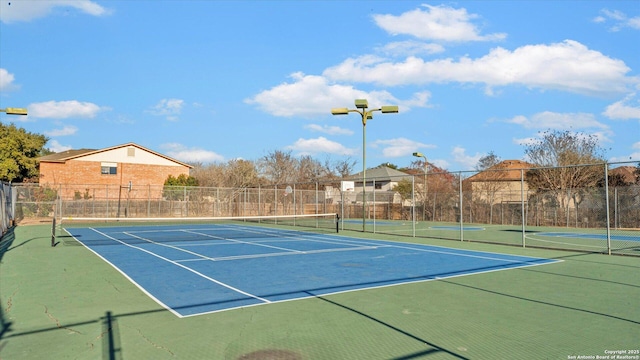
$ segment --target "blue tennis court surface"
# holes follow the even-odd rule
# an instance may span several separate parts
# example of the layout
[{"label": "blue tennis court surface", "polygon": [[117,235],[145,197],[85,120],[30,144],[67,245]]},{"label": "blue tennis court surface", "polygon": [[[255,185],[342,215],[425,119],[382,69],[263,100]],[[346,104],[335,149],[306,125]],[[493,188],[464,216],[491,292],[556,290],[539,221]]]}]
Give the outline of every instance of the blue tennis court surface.
[{"label": "blue tennis court surface", "polygon": [[68,233],[123,274],[153,299],[180,317],[191,316],[237,308],[344,292],[473,274],[553,263],[557,260],[472,251],[405,243],[362,239],[327,234],[230,224],[213,225],[182,225],[178,226],[81,228],[65,229]]}]

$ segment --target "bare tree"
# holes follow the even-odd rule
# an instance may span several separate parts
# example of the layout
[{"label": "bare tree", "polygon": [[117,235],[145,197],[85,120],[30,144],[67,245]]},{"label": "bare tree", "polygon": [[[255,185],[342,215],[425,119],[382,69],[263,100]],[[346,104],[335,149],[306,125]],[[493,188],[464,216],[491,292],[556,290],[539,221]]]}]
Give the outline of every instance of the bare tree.
[{"label": "bare tree", "polygon": [[480,158],[475,168],[479,171],[483,171],[488,169],[500,163],[502,159],[498,156],[492,151],[491,151],[486,155]]},{"label": "bare tree", "polygon": [[227,187],[242,188],[258,186],[259,182],[258,173],[254,162],[240,159],[230,160],[227,164],[225,175],[225,183]]},{"label": "bare tree", "polygon": [[527,171],[526,178],[530,189],[539,192],[545,192],[550,195],[546,198],[551,202],[558,202],[558,207],[566,210],[567,216],[566,220],[568,226],[570,199],[577,208],[584,198],[586,188],[593,188],[604,175],[602,165],[605,161],[603,151],[599,146],[597,138],[593,135],[556,130],[556,131],[545,131],[539,141],[527,145],[525,153],[531,163],[538,168]]},{"label": "bare tree", "polygon": [[291,151],[275,150],[262,157],[259,161],[258,164],[261,175],[265,178],[268,183],[275,184],[281,184],[292,183],[296,181],[296,172],[298,160],[292,155]]},{"label": "bare tree", "polygon": [[339,178],[345,178],[352,174],[356,163],[356,161],[350,158],[346,158],[348,159],[332,161],[330,159],[326,159],[324,165],[327,175],[327,177],[332,179]]},{"label": "bare tree", "polygon": [[191,172],[193,177],[196,178],[201,186],[210,187],[220,187],[243,188],[259,185],[258,173],[254,162],[240,159],[235,159],[224,163],[216,163],[205,166],[201,164],[196,164]]}]

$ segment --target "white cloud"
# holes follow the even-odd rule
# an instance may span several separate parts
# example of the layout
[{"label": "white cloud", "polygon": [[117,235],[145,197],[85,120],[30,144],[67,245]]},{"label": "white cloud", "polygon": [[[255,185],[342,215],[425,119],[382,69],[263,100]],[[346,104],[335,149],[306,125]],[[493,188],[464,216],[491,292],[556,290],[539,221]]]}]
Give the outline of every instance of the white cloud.
[{"label": "white cloud", "polygon": [[[623,100],[614,103],[608,106],[607,107],[603,114],[604,115],[611,119],[618,119],[622,120],[635,119],[640,119],[640,99],[635,99],[637,94],[633,93],[624,98]],[[633,106],[628,103],[634,103],[634,99],[637,106]]]},{"label": "white cloud", "polygon": [[162,147],[167,155],[178,160],[189,163],[202,163],[204,164],[224,161],[224,157],[214,152],[198,148],[188,148],[181,144],[177,143],[168,143],[160,145]]},{"label": "white cloud", "polygon": [[30,21],[34,19],[41,18],[49,15],[57,8],[73,8],[83,13],[94,16],[103,16],[108,15],[112,12],[93,1],[83,0],[55,0],[37,1],[15,0],[3,1],[0,4],[0,20],[4,23],[9,23],[23,21]]},{"label": "white cloud", "polygon": [[48,131],[47,130],[44,134],[47,136],[55,137],[62,136],[66,136],[75,134],[77,132],[78,128],[74,126],[65,126],[61,129],[56,129]]},{"label": "white cloud", "polygon": [[466,154],[466,149],[459,146],[453,147],[452,154],[455,162],[461,165],[465,169],[470,169],[475,167],[480,159],[484,154],[477,153],[472,156]]},{"label": "white cloud", "polygon": [[629,85],[640,84],[640,79],[636,77],[624,77],[630,70],[623,61],[610,58],[597,51],[589,49],[578,41],[567,40],[560,43],[522,46],[512,51],[500,47],[492,49],[486,56],[474,59],[465,56],[456,61],[450,58],[428,61],[412,56],[401,62],[390,62],[383,58],[369,55],[347,59],[340,64],[325,70],[323,75],[334,81],[369,82],[387,86],[418,85],[453,82],[485,84],[489,87],[497,86],[520,85],[533,88],[554,89],[578,93],[595,94],[623,92],[627,91]]},{"label": "white cloud", "polygon": [[505,33],[497,33],[486,35],[480,35],[478,28],[471,21],[479,17],[474,14],[469,14],[464,8],[456,9],[444,5],[436,6],[426,5],[422,5],[425,9],[417,9],[406,12],[398,16],[386,14],[386,15],[373,15],[375,23],[380,27],[393,35],[404,34],[413,36],[420,39],[427,39],[431,40],[452,42],[473,41],[501,40],[507,37]]},{"label": "white cloud", "polygon": [[[532,115],[530,118],[520,115],[506,121],[508,122],[519,125],[527,129],[538,129],[567,130],[573,132],[583,131],[591,136],[595,136],[600,143],[607,142],[611,142],[611,138],[613,133],[609,126],[598,121],[594,115],[589,113],[559,113],[547,111]],[[524,138],[522,139],[514,139],[514,143],[525,146],[533,144],[537,142],[539,138]],[[539,132],[538,136],[542,136]]]},{"label": "white cloud", "polygon": [[9,91],[14,89],[18,87],[14,84],[15,76],[7,71],[6,69],[2,68],[0,68],[0,91]]},{"label": "white cloud", "polygon": [[509,123],[520,125],[527,129],[557,129],[561,130],[568,129],[583,129],[594,128],[608,130],[608,126],[597,121],[594,115],[589,113],[560,113],[545,111],[533,115],[529,118],[522,115],[519,115],[507,121]]},{"label": "white cloud", "polygon": [[353,86],[347,85],[329,84],[325,77],[312,75],[306,75],[300,72],[296,72],[291,75],[293,82],[285,83],[264,91],[245,101],[245,103],[258,105],[264,111],[273,115],[286,117],[299,116],[308,117],[326,114],[330,114],[330,109],[336,107],[346,107],[353,104],[354,99],[361,98],[367,98],[372,107],[390,104],[396,104],[400,102],[387,91],[373,91],[367,92],[355,89]]},{"label": "white cloud", "polygon": [[356,149],[350,149],[336,142],[327,139],[323,137],[312,139],[298,139],[293,145],[287,146],[287,148],[295,151],[302,155],[309,155],[321,153],[325,153],[343,155],[353,155],[356,153]]},{"label": "white cloud", "polygon": [[45,147],[55,153],[63,152],[64,151],[70,150],[73,148],[70,146],[68,146],[60,144],[57,140],[50,140],[46,143],[49,145]]},{"label": "white cloud", "polygon": [[343,128],[336,126],[330,126],[314,124],[310,124],[306,126],[305,127],[305,128],[315,132],[319,132],[328,134],[333,135],[351,135],[354,133],[352,130]]},{"label": "white cloud", "polygon": [[393,56],[415,56],[423,54],[429,55],[444,52],[445,48],[439,44],[421,42],[409,40],[410,41],[392,42],[376,49],[379,52]]},{"label": "white cloud", "polygon": [[27,106],[30,117],[31,116],[37,118],[54,118],[58,119],[67,118],[93,118],[101,111],[105,111],[109,109],[108,107],[101,107],[93,103],[87,102],[80,102],[76,100],[71,100],[69,101],[51,101],[39,103],[33,103]]},{"label": "white cloud", "polygon": [[391,158],[407,156],[420,149],[427,148],[432,148],[435,146],[422,143],[404,138],[394,138],[396,139],[379,140],[372,142],[371,145],[373,148],[382,147],[382,152],[385,157],[391,157]]},{"label": "white cloud", "polygon": [[175,121],[179,120],[178,115],[180,115],[184,104],[184,100],[172,98],[168,99],[163,99],[161,100],[149,110],[147,112],[157,116],[166,116],[167,120],[171,121]]},{"label": "white cloud", "polygon": [[624,13],[618,10],[614,10],[602,9],[601,12],[602,15],[597,16],[592,20],[597,23],[613,22],[609,28],[610,31],[616,32],[626,28],[636,29],[636,30],[640,29],[640,16],[630,18]]}]

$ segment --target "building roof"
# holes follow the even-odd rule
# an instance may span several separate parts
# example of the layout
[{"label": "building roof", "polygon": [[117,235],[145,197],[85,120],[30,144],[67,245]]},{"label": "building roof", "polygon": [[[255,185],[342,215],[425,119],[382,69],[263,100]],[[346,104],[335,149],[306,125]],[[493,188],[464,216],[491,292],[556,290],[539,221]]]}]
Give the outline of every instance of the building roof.
[{"label": "building roof", "polygon": [[102,149],[87,149],[69,150],[58,153],[43,156],[38,158],[38,162],[55,162],[64,163],[67,161],[90,155],[113,150],[115,149],[132,146],[179,164],[189,168],[193,168],[193,166],[179,161],[162,154],[146,148],[134,143],[127,143],[124,144]]},{"label": "building roof", "polygon": [[614,175],[618,174],[622,177],[625,182],[630,183],[632,184],[636,182],[636,167],[630,166],[621,166],[616,168],[615,168],[608,171],[609,175]]},{"label": "building roof", "polygon": [[[384,166],[379,166],[379,167],[368,169],[366,171],[366,179],[387,180],[400,180],[403,178],[411,178],[411,175],[404,172],[400,171]],[[347,180],[355,181],[362,180],[362,175],[363,171],[358,173],[347,177]]]},{"label": "building roof", "polygon": [[96,152],[98,150],[92,149],[79,149],[77,150],[67,150],[62,152],[46,155],[38,158],[39,161],[52,162],[64,162],[71,159],[79,157]]},{"label": "building roof", "polygon": [[505,160],[493,166],[466,179],[466,181],[476,182],[485,181],[521,181],[521,170],[527,170],[533,168],[532,164],[519,160]]}]

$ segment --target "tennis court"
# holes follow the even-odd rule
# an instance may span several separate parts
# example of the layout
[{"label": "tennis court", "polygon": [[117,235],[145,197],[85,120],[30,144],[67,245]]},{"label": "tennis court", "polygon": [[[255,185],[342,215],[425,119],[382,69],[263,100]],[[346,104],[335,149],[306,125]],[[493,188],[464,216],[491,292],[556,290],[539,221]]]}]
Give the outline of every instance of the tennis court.
[{"label": "tennis court", "polygon": [[[427,245],[354,238],[330,233],[285,229],[259,223],[241,223],[158,225],[149,226],[144,224],[71,228],[65,229],[70,235],[120,272],[161,305],[179,317],[191,316],[231,309],[388,286],[548,264],[558,260],[447,248]],[[297,222],[309,220],[299,216]]]},{"label": "tennis court", "polygon": [[[59,232],[57,246],[50,247],[52,224],[17,226],[0,243],[0,353],[1,359],[297,359],[383,359],[566,359],[572,356],[605,356],[607,351],[637,349],[640,337],[640,265],[637,257],[618,256],[426,238],[416,238],[379,234],[298,227],[286,230],[281,224],[227,223],[212,227],[207,224],[156,224],[146,229],[143,224],[132,225],[124,222],[77,227],[63,224],[77,239]],[[488,230],[471,232],[489,234]]]}]

